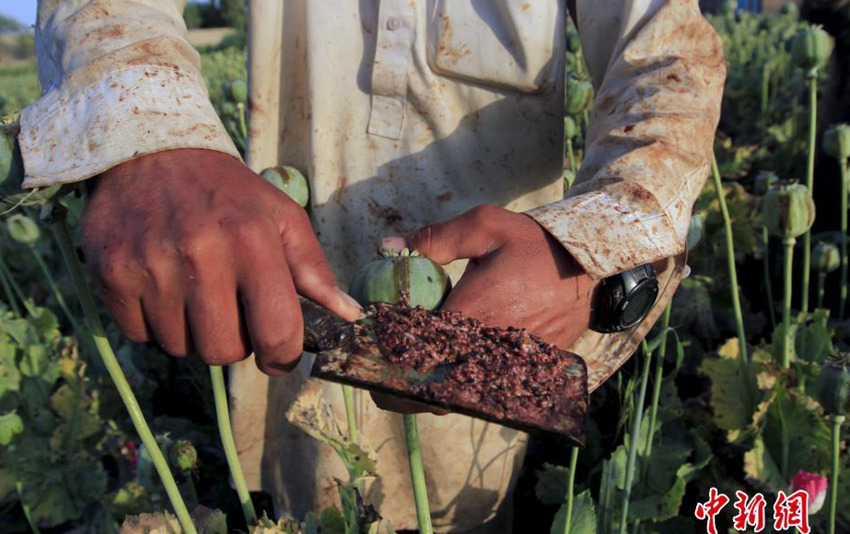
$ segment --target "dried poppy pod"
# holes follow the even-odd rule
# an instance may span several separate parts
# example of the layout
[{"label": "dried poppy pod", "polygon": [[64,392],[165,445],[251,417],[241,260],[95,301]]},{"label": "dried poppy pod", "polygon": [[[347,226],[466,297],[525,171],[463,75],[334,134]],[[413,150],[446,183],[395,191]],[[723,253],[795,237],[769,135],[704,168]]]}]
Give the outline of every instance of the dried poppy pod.
[{"label": "dried poppy pod", "polygon": [[772,171],[766,171],[762,170],[756,176],[754,182],[753,193],[758,196],[763,196],[780,181],[779,177]]},{"label": "dried poppy pod", "polygon": [[9,235],[16,241],[20,243],[30,245],[35,243],[40,237],[40,230],[38,224],[30,218],[22,214],[15,214],[8,218],[6,225]]},{"label": "dried poppy pod", "polygon": [[826,241],[821,241],[814,246],[812,253],[812,266],[814,270],[820,273],[830,273],[835,271],[840,265],[840,252],[838,247],[833,243]]},{"label": "dried poppy pod", "polygon": [[172,465],[182,472],[192,472],[197,468],[198,462],[198,454],[196,448],[189,440],[181,439],[173,443],[169,452],[169,458]]},{"label": "dried poppy pod", "polygon": [[278,166],[265,169],[261,172],[261,176],[267,181],[283,192],[303,208],[308,205],[310,196],[309,185],[306,178],[300,171],[293,167],[287,166]]},{"label": "dried poppy pod", "polygon": [[834,415],[845,415],[848,407],[848,400],[850,400],[850,353],[844,352],[839,352],[829,356],[827,360],[822,366],[817,391],[818,399],[827,414]]},{"label": "dried poppy pod", "polygon": [[565,111],[568,115],[579,115],[589,108],[594,98],[594,90],[592,84],[588,81],[569,74],[566,83],[566,88]]},{"label": "dried poppy pod", "polygon": [[832,41],[828,33],[818,26],[812,26],[798,32],[793,38],[791,42],[791,54],[793,63],[798,67],[810,73],[812,73],[826,64],[832,51]]},{"label": "dried poppy pod", "polygon": [[782,183],[768,191],[764,197],[761,208],[763,222],[771,235],[786,239],[794,239],[806,233],[811,227],[815,218],[815,205],[810,193],[806,187],[793,181]]},{"label": "dried poppy pod", "polygon": [[823,140],[823,148],[825,153],[842,162],[850,156],[850,125],[843,123],[833,125],[825,132]]}]

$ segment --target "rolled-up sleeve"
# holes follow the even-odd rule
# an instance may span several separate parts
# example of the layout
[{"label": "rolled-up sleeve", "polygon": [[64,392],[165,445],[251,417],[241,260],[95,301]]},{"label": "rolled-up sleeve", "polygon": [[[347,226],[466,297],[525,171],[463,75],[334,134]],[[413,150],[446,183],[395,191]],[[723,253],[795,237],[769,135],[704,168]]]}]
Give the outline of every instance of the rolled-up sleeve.
[{"label": "rolled-up sleeve", "polygon": [[25,168],[25,188],[82,181],[136,156],[174,148],[203,148],[240,156],[211,105],[200,71],[200,56],[187,40],[187,32],[182,17],[185,0],[39,0],[36,39],[39,79],[44,92],[41,98],[22,112],[19,140]]},{"label": "rolled-up sleeve", "polygon": [[621,0],[602,2],[579,0],[577,8],[578,27],[596,90],[586,141],[586,153],[575,184],[563,200],[531,210],[529,214],[563,244],[592,278],[601,278],[684,252],[692,207],[709,172],[715,130],[719,117],[725,70],[721,41],[701,14],[696,0]]}]

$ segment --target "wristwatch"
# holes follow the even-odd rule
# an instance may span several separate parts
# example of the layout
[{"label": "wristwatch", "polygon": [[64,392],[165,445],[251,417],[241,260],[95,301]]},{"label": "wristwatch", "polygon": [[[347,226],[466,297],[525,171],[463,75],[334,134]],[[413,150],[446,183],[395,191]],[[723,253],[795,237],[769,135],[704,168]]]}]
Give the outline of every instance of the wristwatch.
[{"label": "wristwatch", "polygon": [[635,326],[643,320],[652,308],[656,301],[659,289],[658,281],[652,266],[647,264],[613,276],[603,279],[598,288],[594,300],[596,305],[594,311],[591,328],[602,333],[612,333],[625,331]]}]

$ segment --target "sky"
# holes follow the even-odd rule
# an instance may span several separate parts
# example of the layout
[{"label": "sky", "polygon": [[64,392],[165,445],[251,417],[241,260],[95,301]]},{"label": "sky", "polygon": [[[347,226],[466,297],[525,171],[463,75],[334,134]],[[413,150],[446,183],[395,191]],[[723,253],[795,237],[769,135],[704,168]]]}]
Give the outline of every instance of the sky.
[{"label": "sky", "polygon": [[35,25],[37,0],[0,0],[0,12],[4,15],[9,16],[29,26]]}]

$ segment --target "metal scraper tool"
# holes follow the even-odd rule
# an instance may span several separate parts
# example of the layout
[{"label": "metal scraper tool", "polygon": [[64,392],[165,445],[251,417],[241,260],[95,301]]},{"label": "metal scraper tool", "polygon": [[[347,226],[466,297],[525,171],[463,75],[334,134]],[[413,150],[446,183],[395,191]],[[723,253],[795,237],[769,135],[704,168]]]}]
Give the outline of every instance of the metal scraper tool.
[{"label": "metal scraper tool", "polygon": [[545,435],[579,446],[585,445],[588,403],[586,364],[579,356],[562,350],[561,356],[570,360],[564,371],[568,386],[554,395],[551,412],[562,415],[537,418],[533,421],[488,411],[485,406],[460,399],[436,399],[423,392],[421,386],[441,382],[457,363],[441,363],[432,372],[425,373],[391,362],[384,357],[377,341],[374,319],[369,314],[353,323],[343,320],[322,306],[303,297],[299,297],[305,326],[304,347],[306,351],[318,353],[310,374],[315,377],[391,395],[478,418],[523,431]]}]

